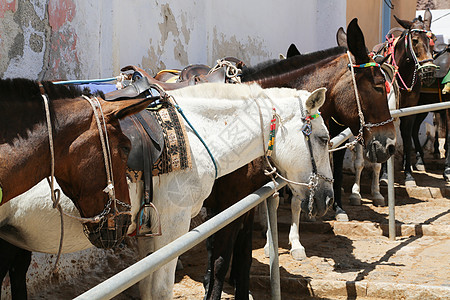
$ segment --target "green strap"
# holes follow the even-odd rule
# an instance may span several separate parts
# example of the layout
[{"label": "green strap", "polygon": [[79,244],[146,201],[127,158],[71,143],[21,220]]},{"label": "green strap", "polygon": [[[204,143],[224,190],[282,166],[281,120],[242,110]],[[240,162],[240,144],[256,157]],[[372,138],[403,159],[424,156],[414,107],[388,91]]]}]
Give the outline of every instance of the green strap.
[{"label": "green strap", "polygon": [[2,199],[3,193],[2,194],[2,189],[0,186],[0,205],[2,203]]},{"label": "green strap", "polygon": [[450,82],[450,69],[449,71],[445,77],[443,78],[442,83],[443,84]]}]

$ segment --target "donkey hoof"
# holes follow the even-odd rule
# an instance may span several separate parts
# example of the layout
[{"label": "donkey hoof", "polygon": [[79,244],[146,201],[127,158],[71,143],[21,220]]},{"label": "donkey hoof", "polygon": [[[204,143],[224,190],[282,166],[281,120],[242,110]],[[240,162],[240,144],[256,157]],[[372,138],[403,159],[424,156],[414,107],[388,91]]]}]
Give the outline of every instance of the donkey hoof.
[{"label": "donkey hoof", "polygon": [[379,200],[383,201],[385,200],[384,196],[380,193],[378,192],[376,192],[372,194],[372,200]]},{"label": "donkey hoof", "polygon": [[349,198],[350,204],[356,206],[360,206],[361,204],[361,195],[357,193],[352,193]]},{"label": "donkey hoof", "polygon": [[408,179],[410,180],[405,180],[405,187],[416,187],[417,185],[415,180],[413,179]]},{"label": "donkey hoof", "polygon": [[297,249],[292,249],[290,252],[291,255],[294,260],[300,261],[306,259],[306,253],[304,248],[299,248]]},{"label": "donkey hoof", "polygon": [[388,178],[387,174],[383,173],[385,174],[382,174],[379,181],[381,185],[383,185],[387,186],[388,184]]},{"label": "donkey hoof", "polygon": [[383,198],[380,199],[380,198],[376,199],[373,199],[373,205],[376,206],[386,206],[385,199]]},{"label": "donkey hoof", "polygon": [[446,181],[446,182],[450,182],[450,168],[446,168],[444,172],[443,176]]},{"label": "donkey hoof", "polygon": [[421,171],[425,171],[425,165],[422,163],[416,163],[415,166],[416,170]]},{"label": "donkey hoof", "polygon": [[337,221],[341,222],[345,222],[349,221],[348,215],[346,213],[342,208],[338,207],[337,207],[335,216],[336,220]]}]

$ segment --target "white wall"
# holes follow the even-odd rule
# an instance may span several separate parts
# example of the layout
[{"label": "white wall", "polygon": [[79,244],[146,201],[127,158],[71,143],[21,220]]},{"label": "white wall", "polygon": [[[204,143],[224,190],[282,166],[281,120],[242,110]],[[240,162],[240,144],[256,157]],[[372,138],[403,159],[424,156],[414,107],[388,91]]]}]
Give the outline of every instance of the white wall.
[{"label": "white wall", "polygon": [[[10,7],[0,8],[0,74],[4,77],[25,77],[35,79],[87,79],[117,75],[121,67],[130,64],[141,66],[152,74],[163,68],[181,68],[189,64],[198,63],[214,64],[216,60],[224,56],[236,56],[251,65],[269,59],[278,57],[278,53],[284,53],[292,42],[296,43],[301,52],[309,52],[335,46],[335,34],[338,27],[345,26],[346,0],[289,0],[282,2],[259,0],[239,1],[235,0],[223,1],[194,0],[190,1],[150,0],[103,0],[95,1],[73,0],[8,0]],[[40,47],[32,46],[37,35]]]}]

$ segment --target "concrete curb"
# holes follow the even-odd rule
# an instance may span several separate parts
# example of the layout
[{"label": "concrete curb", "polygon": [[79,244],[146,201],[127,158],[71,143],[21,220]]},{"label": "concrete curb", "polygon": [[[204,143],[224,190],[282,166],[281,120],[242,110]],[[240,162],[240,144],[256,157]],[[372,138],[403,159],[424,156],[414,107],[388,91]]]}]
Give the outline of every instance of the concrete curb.
[{"label": "concrete curb", "polygon": [[[295,278],[287,277],[281,277],[281,292],[309,295],[315,297],[345,297],[362,298],[385,299],[415,299],[419,300],[426,299],[450,299],[450,287],[444,286],[435,286],[395,283],[382,282],[356,281],[343,281],[316,279],[310,279],[301,277]],[[270,288],[270,276],[255,275],[257,276],[251,276],[251,289]]]},{"label": "concrete curb", "polygon": [[[321,222],[301,222],[300,227],[302,232],[316,232],[323,233],[333,231],[335,235],[356,236],[388,236],[388,224],[381,224],[370,222],[362,222],[352,221],[346,222],[325,221]],[[396,224],[396,236],[437,236],[450,237],[450,225],[413,224]]]}]

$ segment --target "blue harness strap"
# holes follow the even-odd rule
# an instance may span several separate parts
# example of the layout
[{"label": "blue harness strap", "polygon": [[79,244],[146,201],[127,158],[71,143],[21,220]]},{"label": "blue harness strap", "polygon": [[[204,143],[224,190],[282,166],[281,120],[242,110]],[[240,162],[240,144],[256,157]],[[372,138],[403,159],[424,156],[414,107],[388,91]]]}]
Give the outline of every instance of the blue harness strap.
[{"label": "blue harness strap", "polygon": [[203,139],[201,137],[197,131],[195,129],[187,118],[182,110],[178,105],[179,104],[174,104],[175,107],[180,114],[188,124],[191,128],[200,141],[204,146],[208,153],[211,158],[215,168],[215,177],[217,180],[218,170],[217,165],[215,160],[210,150]]}]

